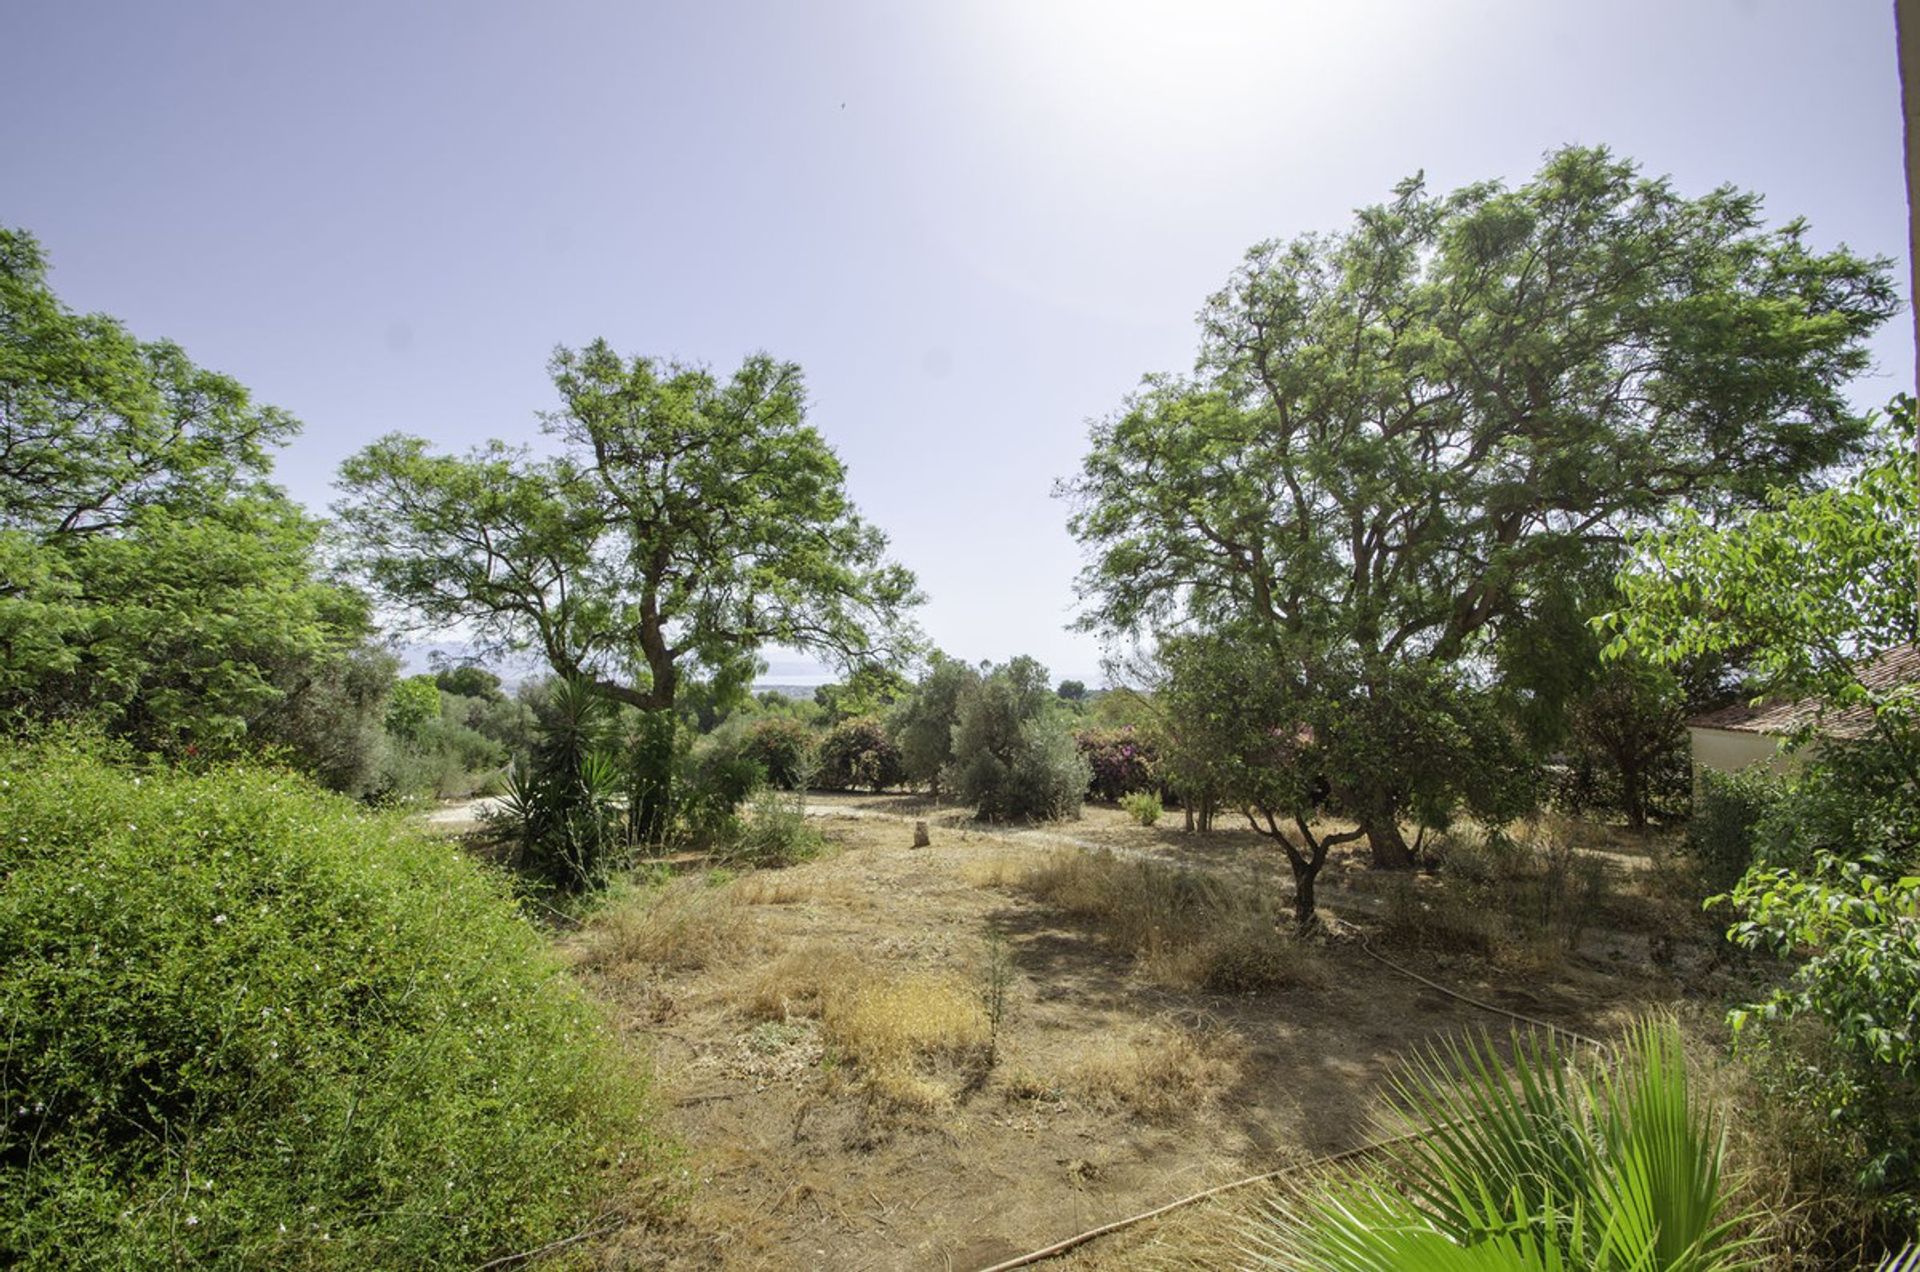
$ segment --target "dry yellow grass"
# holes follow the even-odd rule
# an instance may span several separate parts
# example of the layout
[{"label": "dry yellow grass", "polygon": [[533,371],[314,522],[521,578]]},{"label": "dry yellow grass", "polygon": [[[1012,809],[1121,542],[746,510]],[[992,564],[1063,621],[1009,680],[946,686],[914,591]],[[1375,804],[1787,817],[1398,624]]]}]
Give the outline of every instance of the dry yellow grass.
[{"label": "dry yellow grass", "polygon": [[780,874],[766,874],[757,873],[747,875],[729,886],[737,903],[749,905],[793,905],[821,897],[821,890],[811,883]]},{"label": "dry yellow grass", "polygon": [[967,858],[959,864],[959,875],[963,881],[974,887],[985,888],[1005,888],[1019,885],[1027,881],[1041,865],[1041,858],[1030,852],[1011,852],[1001,851],[986,855]]},{"label": "dry yellow grass", "polygon": [[748,952],[754,947],[754,925],[740,910],[731,889],[711,887],[703,878],[686,878],[655,888],[634,890],[614,896],[587,920],[574,946],[579,964],[594,970],[609,970],[621,965],[634,964],[697,971]]},{"label": "dry yellow grass", "polygon": [[1161,1021],[1128,1038],[1096,1038],[1068,1075],[1068,1086],[1100,1107],[1125,1109],[1145,1121],[1165,1122],[1193,1112],[1219,1097],[1240,1080],[1247,1048],[1237,1036],[1212,1026],[1192,1027]]},{"label": "dry yellow grass", "polygon": [[988,1038],[987,1018],[972,985],[956,974],[932,971],[887,972],[871,968],[845,949],[822,943],[805,943],[741,977],[734,990],[733,999],[748,1016],[762,1020],[785,1020],[803,1016],[819,1017],[824,1040],[832,1052],[856,1067],[869,1090],[890,1102],[926,1112],[945,1105],[959,1087],[972,1078],[984,1057]]},{"label": "dry yellow grass", "polygon": [[1178,869],[1154,862],[1116,858],[1110,854],[1066,850],[1048,856],[1017,883],[1068,915],[1088,921],[1119,947],[1135,956],[1137,970],[1152,981],[1178,988],[1231,992],[1320,984],[1323,978],[1315,950],[1294,936],[1292,918],[1273,891],[1198,871]]}]

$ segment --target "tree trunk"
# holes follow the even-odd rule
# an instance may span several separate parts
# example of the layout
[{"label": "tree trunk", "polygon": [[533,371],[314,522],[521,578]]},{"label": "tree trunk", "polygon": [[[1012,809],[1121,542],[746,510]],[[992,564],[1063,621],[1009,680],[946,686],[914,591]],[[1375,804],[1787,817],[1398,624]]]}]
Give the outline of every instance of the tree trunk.
[{"label": "tree trunk", "polygon": [[1637,833],[1646,831],[1648,820],[1648,803],[1645,775],[1640,764],[1629,761],[1621,764],[1622,800],[1630,829]]},{"label": "tree trunk", "polygon": [[1312,925],[1316,912],[1315,885],[1319,868],[1318,864],[1303,864],[1295,863],[1293,869],[1296,892],[1294,910],[1297,924],[1303,928]]},{"label": "tree trunk", "polygon": [[1361,828],[1367,839],[1371,850],[1373,870],[1410,870],[1417,864],[1415,856],[1395,819],[1362,820]]}]

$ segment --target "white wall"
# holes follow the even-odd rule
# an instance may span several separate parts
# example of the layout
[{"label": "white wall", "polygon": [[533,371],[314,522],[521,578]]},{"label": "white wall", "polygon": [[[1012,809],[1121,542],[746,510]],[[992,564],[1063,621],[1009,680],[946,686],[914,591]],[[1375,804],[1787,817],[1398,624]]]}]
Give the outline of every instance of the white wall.
[{"label": "white wall", "polygon": [[1690,726],[1694,779],[1697,787],[1702,770],[1732,772],[1758,765],[1773,773],[1787,772],[1804,762],[1805,751],[1789,754],[1781,749],[1779,737],[1748,732]]}]

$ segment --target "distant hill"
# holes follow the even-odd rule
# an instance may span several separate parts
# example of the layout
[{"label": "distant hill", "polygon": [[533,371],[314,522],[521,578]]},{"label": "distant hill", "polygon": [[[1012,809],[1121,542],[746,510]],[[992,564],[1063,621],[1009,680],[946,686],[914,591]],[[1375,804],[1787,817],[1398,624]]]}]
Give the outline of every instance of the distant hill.
[{"label": "distant hill", "polygon": [[812,700],[818,685],[802,684],[759,682],[752,685],[752,692],[756,694],[767,692],[777,693],[789,699]]}]

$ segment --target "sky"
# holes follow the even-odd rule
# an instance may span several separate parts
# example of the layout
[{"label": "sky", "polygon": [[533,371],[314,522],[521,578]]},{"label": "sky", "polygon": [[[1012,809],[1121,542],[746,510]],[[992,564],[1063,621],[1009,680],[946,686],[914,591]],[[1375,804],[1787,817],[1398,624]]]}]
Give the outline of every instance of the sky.
[{"label": "sky", "polygon": [[[340,460],[381,434],[404,430],[458,451],[492,437],[536,443],[551,350],[604,336],[623,352],[706,362],[724,374],[757,349],[803,366],[815,424],[848,464],[851,495],[931,596],[920,622],[942,650],[971,661],[1034,654],[1061,676],[1099,680],[1099,644],[1069,630],[1080,555],[1052,486],[1079,466],[1090,421],[1112,413],[1144,374],[1191,366],[1197,310],[1256,241],[1335,229],[1417,170],[1438,190],[1492,177],[1519,183],[1558,145],[1605,143],[1693,195],[1727,182],[1764,194],[1770,218],[1808,218],[1814,243],[1893,257],[1906,292],[1906,213],[1892,0],[1350,0],[863,3],[126,3],[0,0],[0,220],[40,238],[65,303],[118,316],[143,338],[166,337],[304,422],[275,471],[291,495],[324,512]],[[1864,408],[1913,383],[1913,336],[1903,317],[1876,339],[1877,371],[1852,390]],[[769,680],[813,680],[819,669],[776,651]]]}]

